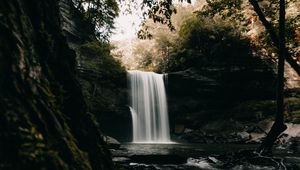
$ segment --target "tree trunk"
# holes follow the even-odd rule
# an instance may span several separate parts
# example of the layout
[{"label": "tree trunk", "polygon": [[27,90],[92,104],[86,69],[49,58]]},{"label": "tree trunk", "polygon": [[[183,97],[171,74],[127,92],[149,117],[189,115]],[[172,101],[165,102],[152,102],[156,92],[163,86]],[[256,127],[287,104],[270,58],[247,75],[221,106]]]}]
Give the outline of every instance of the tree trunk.
[{"label": "tree trunk", "polygon": [[279,49],[278,70],[277,92],[277,109],[276,118],[274,123],[270,131],[265,139],[262,143],[257,150],[259,153],[264,154],[271,153],[272,149],[273,146],[279,135],[284,131],[285,131],[287,127],[284,123],[284,92],[283,94],[284,88],[284,64],[286,51],[285,44],[285,0],[280,0],[280,16],[279,41],[279,45],[278,43]]},{"label": "tree trunk", "polygon": [[[274,28],[268,20],[267,20],[258,3],[257,0],[249,0],[250,4],[253,6],[254,10],[257,14],[260,20],[263,24],[265,28],[269,34],[271,39],[275,46],[279,49],[279,40],[278,36],[277,36]],[[282,51],[284,52],[285,58],[286,60],[297,73],[300,77],[300,67],[298,63],[297,65],[297,60],[293,59],[292,55],[291,54],[286,47],[283,47]]]}]

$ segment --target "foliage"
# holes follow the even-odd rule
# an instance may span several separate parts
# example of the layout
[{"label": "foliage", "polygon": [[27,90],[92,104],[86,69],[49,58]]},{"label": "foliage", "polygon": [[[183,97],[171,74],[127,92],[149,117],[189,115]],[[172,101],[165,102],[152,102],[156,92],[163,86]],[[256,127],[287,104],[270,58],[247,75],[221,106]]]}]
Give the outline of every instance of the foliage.
[{"label": "foliage", "polygon": [[[135,1],[127,0],[107,0],[103,1],[97,0],[72,0],[75,6],[85,17],[85,18],[95,26],[95,32],[99,40],[107,40],[111,34],[114,27],[114,19],[118,16],[120,11],[119,6],[130,6],[130,4],[138,5]],[[171,30],[175,29],[171,19],[171,16],[177,12],[172,0],[148,0],[146,1],[142,1],[141,6],[142,10],[144,11],[143,14],[144,19],[151,19],[156,23],[166,24]],[[150,38],[153,36],[149,32],[146,26],[138,32],[138,37],[142,39]],[[185,0],[188,4],[192,2],[189,0]],[[180,0],[182,3],[184,0]],[[145,22],[144,23],[141,25],[145,25]]]},{"label": "foliage", "polygon": [[[203,9],[198,11],[198,15],[203,16],[209,16],[215,18],[221,18],[233,24],[235,28],[246,34],[251,40],[253,45],[256,45],[256,49],[260,55],[269,57],[273,57],[276,52],[274,49],[273,43],[267,34],[264,26],[259,21],[259,19],[252,6],[250,3],[255,0],[244,1],[238,0],[239,1],[231,0],[230,1],[224,0],[206,0],[207,4],[205,5]],[[300,26],[299,18],[300,16],[300,3],[294,0],[287,0],[286,3],[287,10],[286,20],[286,24],[287,46],[292,53],[296,56],[296,51],[298,51],[299,45],[299,40],[297,43],[297,35],[296,33]],[[264,13],[268,21],[277,28],[279,24],[279,3],[271,0],[264,0],[258,2],[259,6]]]},{"label": "foliage", "polygon": [[119,12],[118,2],[115,0],[107,0],[103,1],[97,0],[73,0],[74,5],[84,16],[90,23],[94,24],[96,36],[101,40],[107,40],[110,35],[112,32],[114,22],[114,18],[118,16]]},{"label": "foliage", "polygon": [[153,35],[153,39],[140,41],[137,44],[134,48],[135,49],[133,55],[139,63],[139,67],[134,67],[137,69],[153,70],[159,72],[165,72],[186,69],[190,67],[199,67],[215,63],[226,63],[239,62],[252,56],[252,50],[253,46],[250,42],[248,37],[241,32],[241,29],[237,29],[237,24],[233,24],[227,20],[216,18],[212,16],[205,16],[192,12],[196,10],[202,9],[204,3],[200,3],[194,6],[176,6],[177,11],[178,13],[172,17],[172,22],[175,23],[176,31],[169,31],[167,26],[153,23],[150,19],[146,22],[146,26]]},{"label": "foliage", "polygon": [[154,60],[153,53],[154,55],[154,49],[153,45],[146,41],[145,43],[141,42],[136,45],[133,50],[133,55],[135,56],[136,60],[136,64],[135,69],[152,70],[156,63]]},{"label": "foliage", "polygon": [[[235,58],[241,58],[238,56],[248,56],[252,55],[272,59],[275,63],[276,51],[271,40],[267,34],[264,27],[259,21],[257,15],[249,2],[238,0],[239,1],[232,0],[228,1],[220,0],[207,0],[205,4],[198,5],[198,7],[187,7],[175,6],[177,14],[172,17],[170,22],[175,23],[176,30],[171,32],[159,24],[154,25],[151,20],[147,20],[144,24],[147,33],[151,32],[151,38],[155,40],[145,41],[145,43],[150,42],[156,45],[147,48],[139,47],[139,51],[144,51],[145,53],[133,54],[140,56],[140,68],[162,72],[173,70],[183,69],[193,65],[195,67],[197,62],[199,66],[213,60],[218,63],[223,59],[229,61]],[[299,23],[299,2],[291,0],[287,2],[287,44],[294,57],[299,56]],[[267,16],[267,19],[278,26],[278,3],[265,0],[258,3]],[[151,51],[152,57],[146,56],[146,51]],[[159,33],[164,31],[166,39]],[[144,60],[141,58],[144,54]],[[233,51],[237,51],[235,54]]]},{"label": "foliage", "polygon": [[97,70],[100,74],[100,76],[107,77],[105,78],[109,77],[112,79],[120,79],[120,76],[124,73],[124,69],[119,61],[115,59],[110,55],[110,51],[112,48],[109,44],[104,42],[100,42],[95,40],[96,41],[89,42],[85,44],[83,44],[80,48],[81,53],[85,55],[86,57],[79,59],[80,64],[86,67]]},{"label": "foliage", "polygon": [[[163,24],[154,22],[150,19],[146,20],[144,24],[144,28],[148,29],[147,33],[151,34],[151,39],[136,40],[132,47],[133,53],[127,53],[123,54],[122,59],[128,69],[139,69],[151,71],[156,70],[158,66],[161,67],[165,67],[167,62],[167,56],[171,55],[171,52],[178,46],[180,42],[178,40],[179,36],[177,31],[181,24],[183,19],[190,15],[192,10],[190,5],[188,8],[178,5],[174,7],[176,7],[177,11],[176,15],[173,15],[171,19],[174,26],[176,30],[171,31],[168,26]],[[125,51],[127,50],[123,48],[130,48],[123,45],[117,45],[121,50]]]},{"label": "foliage", "polygon": [[197,68],[214,64],[218,64],[220,65],[225,64],[230,67],[233,63],[243,63],[240,61],[245,61],[250,59],[252,55],[249,41],[245,38],[231,26],[225,23],[220,21],[216,22],[211,19],[192,16],[185,20],[182,24],[179,31],[179,46],[174,49],[170,54],[168,58],[168,63],[166,69],[160,71],[173,71],[186,69],[190,67],[194,67]]},{"label": "foliage", "polygon": [[[173,2],[173,0],[149,0],[147,1],[143,1],[142,5],[142,9],[146,9],[144,13],[143,14],[144,18],[144,22],[141,25],[141,29],[137,34],[139,39],[145,39],[152,38],[153,36],[151,31],[147,25],[147,19],[151,19],[154,23],[158,23],[162,24],[167,25],[170,30],[172,31],[176,30],[172,21],[172,15],[176,14],[177,10]],[[179,0],[179,2],[183,2],[186,1],[187,3],[191,3],[191,0]]]}]

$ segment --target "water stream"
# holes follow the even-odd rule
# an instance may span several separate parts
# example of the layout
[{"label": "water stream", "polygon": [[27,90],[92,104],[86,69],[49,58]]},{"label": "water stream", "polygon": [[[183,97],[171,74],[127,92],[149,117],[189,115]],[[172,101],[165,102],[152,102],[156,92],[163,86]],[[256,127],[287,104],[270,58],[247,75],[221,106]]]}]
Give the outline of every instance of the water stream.
[{"label": "water stream", "polygon": [[171,143],[170,136],[169,123],[167,103],[167,99],[164,81],[164,74],[159,74],[152,72],[146,72],[134,70],[132,71],[128,71],[128,76],[130,91],[130,109],[132,117],[133,129],[133,143]]}]

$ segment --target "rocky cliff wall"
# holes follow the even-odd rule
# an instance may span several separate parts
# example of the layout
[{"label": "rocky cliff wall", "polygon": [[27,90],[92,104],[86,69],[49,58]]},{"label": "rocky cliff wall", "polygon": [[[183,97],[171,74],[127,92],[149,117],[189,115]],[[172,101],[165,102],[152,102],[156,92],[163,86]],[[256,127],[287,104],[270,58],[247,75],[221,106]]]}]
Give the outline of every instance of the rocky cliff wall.
[{"label": "rocky cliff wall", "polygon": [[199,128],[210,121],[233,117],[231,113],[233,108],[237,107],[241,103],[254,100],[258,101],[275,99],[276,75],[271,66],[261,65],[245,67],[245,63],[237,64],[231,65],[212,65],[208,67],[192,68],[182,71],[174,72],[168,74],[168,91],[169,111],[172,119],[173,125],[182,124],[191,128]]},{"label": "rocky cliff wall", "polygon": [[67,44],[66,39],[63,35],[58,4],[57,0],[34,0],[30,1],[10,0],[1,0],[0,5],[0,93],[0,169],[80,169],[84,170],[91,169],[112,169],[112,164],[109,153],[105,146],[93,115],[87,113],[86,106],[81,90],[81,87],[76,77],[75,52],[71,50]]}]

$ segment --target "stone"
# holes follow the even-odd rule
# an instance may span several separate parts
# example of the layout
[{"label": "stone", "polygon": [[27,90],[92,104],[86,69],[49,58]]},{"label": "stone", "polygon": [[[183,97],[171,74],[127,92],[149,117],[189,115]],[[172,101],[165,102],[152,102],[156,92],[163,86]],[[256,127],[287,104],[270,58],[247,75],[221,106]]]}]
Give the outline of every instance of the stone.
[{"label": "stone", "polygon": [[239,137],[243,140],[249,140],[250,138],[250,134],[244,131],[245,132],[238,132],[237,135]]},{"label": "stone", "polygon": [[107,144],[109,149],[116,149],[120,148],[121,143],[119,141],[112,137],[108,136],[104,136],[103,138],[104,140]]},{"label": "stone", "polygon": [[247,141],[247,143],[261,143],[262,141],[266,135],[265,133],[250,133],[250,140]]},{"label": "stone", "polygon": [[130,158],[124,157],[113,157],[112,161],[113,159],[113,162],[124,163],[129,163],[130,162]]},{"label": "stone", "polygon": [[187,162],[187,157],[176,155],[169,154],[171,155],[134,155],[130,156],[131,161],[137,163],[154,164],[182,164]]},{"label": "stone", "polygon": [[184,131],[184,133],[188,133],[193,132],[193,130],[188,128],[187,127]]}]

